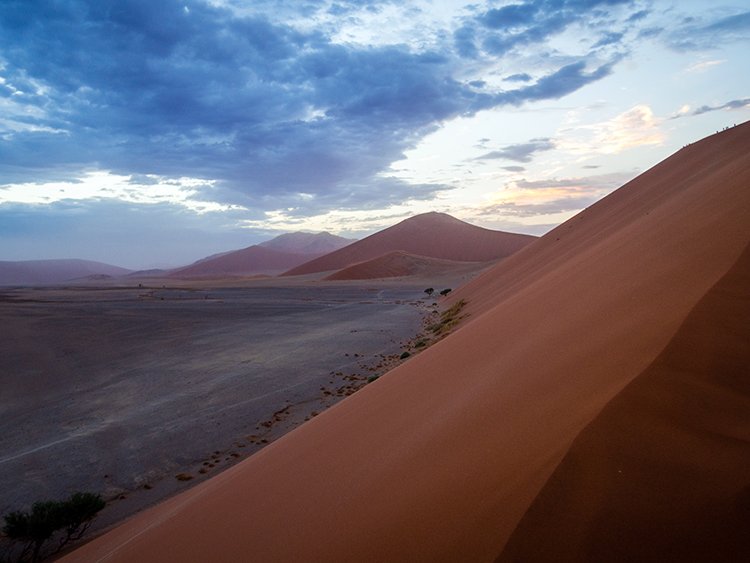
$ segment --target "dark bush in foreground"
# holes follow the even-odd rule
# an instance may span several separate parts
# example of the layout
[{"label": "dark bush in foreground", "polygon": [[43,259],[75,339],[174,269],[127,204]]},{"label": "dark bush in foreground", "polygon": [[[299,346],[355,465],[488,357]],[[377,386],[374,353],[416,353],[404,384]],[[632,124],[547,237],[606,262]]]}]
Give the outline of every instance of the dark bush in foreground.
[{"label": "dark bush in foreground", "polygon": [[67,543],[81,538],[98,512],[106,506],[104,500],[97,494],[78,492],[65,501],[41,501],[33,504],[30,512],[14,511],[4,517],[5,523],[2,529],[4,536],[13,543],[21,546],[17,551],[17,561],[38,561],[44,554],[44,544],[54,536],[59,536],[58,546],[51,554],[58,553]]}]

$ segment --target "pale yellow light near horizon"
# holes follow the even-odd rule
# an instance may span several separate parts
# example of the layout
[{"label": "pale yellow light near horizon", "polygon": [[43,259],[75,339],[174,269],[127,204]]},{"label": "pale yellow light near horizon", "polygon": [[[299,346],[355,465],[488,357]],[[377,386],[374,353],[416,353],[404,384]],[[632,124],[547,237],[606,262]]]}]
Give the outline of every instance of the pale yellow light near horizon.
[{"label": "pale yellow light near horizon", "polygon": [[47,204],[63,201],[112,200],[141,204],[158,204],[162,203],[177,204],[197,213],[225,211],[239,207],[213,202],[194,199],[199,192],[199,188],[211,187],[216,182],[187,177],[169,178],[153,175],[144,175],[149,183],[140,183],[131,176],[114,174],[110,172],[97,170],[88,172],[75,181],[64,181],[41,183],[30,183],[10,184],[0,188],[0,203]]}]

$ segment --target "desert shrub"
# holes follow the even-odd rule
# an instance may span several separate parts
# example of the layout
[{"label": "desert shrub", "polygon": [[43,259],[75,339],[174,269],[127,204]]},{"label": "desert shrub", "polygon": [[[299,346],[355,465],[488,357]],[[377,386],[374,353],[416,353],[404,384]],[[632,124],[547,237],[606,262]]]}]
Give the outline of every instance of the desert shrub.
[{"label": "desert shrub", "polygon": [[438,336],[447,332],[459,323],[460,320],[464,318],[464,316],[460,316],[460,312],[466,304],[466,301],[462,299],[454,304],[448,309],[442,312],[440,316],[440,322],[433,324],[428,327],[433,333],[434,335]]},{"label": "desert shrub", "polygon": [[374,375],[369,377],[368,376],[367,383],[371,383],[378,379],[380,377],[376,375]]},{"label": "desert shrub", "polygon": [[100,495],[89,493],[76,493],[64,501],[41,501],[33,504],[30,512],[18,511],[11,512],[4,517],[5,523],[2,529],[3,534],[11,541],[21,545],[17,561],[25,561],[28,557],[32,561],[37,561],[44,555],[44,544],[56,534],[60,536],[57,548],[51,553],[56,553],[70,541],[79,539],[88,528],[92,520],[105,505]]},{"label": "desert shrub", "polygon": [[434,291],[434,288],[430,287],[428,288],[427,288],[423,291],[428,295],[426,296],[431,296]]},{"label": "desert shrub", "polygon": [[400,359],[404,359],[408,358],[411,355],[407,350],[400,355]]},{"label": "desert shrub", "polygon": [[440,295],[445,296],[449,294],[452,290],[451,288],[447,288],[440,291]]},{"label": "desert shrub", "polygon": [[419,348],[424,347],[427,345],[427,341],[423,339],[419,339],[414,345],[414,348]]}]

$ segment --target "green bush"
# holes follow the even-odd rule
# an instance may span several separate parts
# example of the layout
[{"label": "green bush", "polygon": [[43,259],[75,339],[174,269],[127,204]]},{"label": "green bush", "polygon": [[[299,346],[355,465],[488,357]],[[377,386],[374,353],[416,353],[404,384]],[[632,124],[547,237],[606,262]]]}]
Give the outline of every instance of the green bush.
[{"label": "green bush", "polygon": [[53,553],[57,553],[62,547],[72,540],[80,539],[96,515],[106,505],[100,495],[96,494],[78,492],[65,501],[41,501],[33,504],[30,512],[14,511],[4,517],[5,523],[1,531],[7,538],[22,545],[18,561],[24,561],[30,555],[32,561],[38,561],[42,555],[44,544],[57,533],[62,532],[57,548]]},{"label": "green bush", "polygon": [[404,359],[408,358],[411,355],[407,350],[400,355],[400,359]]}]

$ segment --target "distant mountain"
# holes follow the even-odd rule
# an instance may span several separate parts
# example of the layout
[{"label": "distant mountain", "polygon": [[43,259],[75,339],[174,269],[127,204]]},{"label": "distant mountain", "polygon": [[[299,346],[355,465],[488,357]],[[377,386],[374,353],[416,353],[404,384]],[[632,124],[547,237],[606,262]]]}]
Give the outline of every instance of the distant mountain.
[{"label": "distant mountain", "polygon": [[314,233],[298,232],[280,235],[268,241],[260,243],[259,246],[279,251],[297,254],[316,254],[321,255],[329,253],[344,247],[356,241],[356,239],[349,239],[333,235],[327,232]]},{"label": "distant mountain", "polygon": [[171,271],[167,277],[180,279],[185,278],[208,278],[255,275],[262,274],[277,274],[310,260],[320,254],[301,254],[284,252],[258,245],[254,245],[247,248],[200,260],[191,265]]},{"label": "distant mountain", "polygon": [[508,256],[535,240],[534,236],[490,230],[475,226],[443,213],[432,212],[415,216],[324,256],[287,271],[282,275],[299,275],[341,269],[356,263],[376,258],[392,251],[401,251],[426,257],[468,262],[482,262],[500,259]]},{"label": "distant mountain", "polygon": [[100,276],[116,277],[128,274],[131,270],[99,262],[76,259],[60,259],[58,260],[5,261],[0,261],[0,285],[16,285],[57,283],[86,278],[91,279],[104,279]]},{"label": "distant mountain", "polygon": [[165,277],[168,272],[168,270],[156,268],[152,269],[133,271],[126,276],[129,278],[154,278]]},{"label": "distant mountain", "polygon": [[350,244],[355,241],[327,233],[311,233],[296,232],[281,235],[267,241],[243,249],[215,254],[199,260],[188,266],[171,271],[168,277],[180,278],[242,276],[265,274],[277,274]]}]

